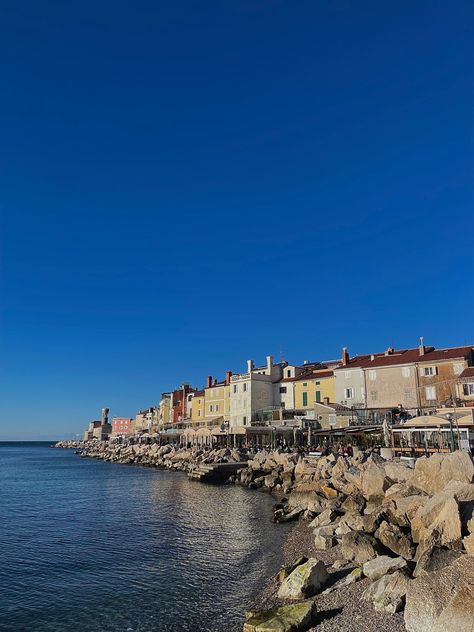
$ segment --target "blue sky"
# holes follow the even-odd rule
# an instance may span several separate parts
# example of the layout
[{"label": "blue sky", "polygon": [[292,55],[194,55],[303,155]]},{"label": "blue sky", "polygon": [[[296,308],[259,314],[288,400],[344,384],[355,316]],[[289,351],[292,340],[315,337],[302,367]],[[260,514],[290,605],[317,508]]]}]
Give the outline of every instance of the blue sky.
[{"label": "blue sky", "polygon": [[262,363],[267,352],[294,362],[337,357],[343,344],[354,354],[416,344],[421,334],[429,345],[446,346],[473,342],[473,73],[474,9],[471,1],[381,2],[255,0],[151,2],[16,2],[5,0],[0,10],[1,85],[0,116],[0,438],[53,438],[77,434],[106,404],[114,415],[132,415],[184,380],[202,386],[206,375],[243,370],[247,357]]}]

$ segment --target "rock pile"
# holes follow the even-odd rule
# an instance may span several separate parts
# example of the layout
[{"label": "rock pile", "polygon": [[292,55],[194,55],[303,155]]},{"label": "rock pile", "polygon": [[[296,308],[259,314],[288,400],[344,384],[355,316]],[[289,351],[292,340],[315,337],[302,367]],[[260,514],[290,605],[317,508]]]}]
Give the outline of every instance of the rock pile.
[{"label": "rock pile", "polygon": [[133,464],[152,467],[158,467],[181,471],[190,472],[201,464],[236,463],[244,461],[249,458],[237,450],[226,448],[210,450],[196,447],[191,449],[177,448],[169,444],[161,446],[157,444],[123,444],[94,441],[96,442],[59,442],[55,447],[64,447],[76,449],[81,456],[96,458],[110,462],[126,464]]},{"label": "rock pile", "polygon": [[[274,519],[280,521],[302,517],[312,520],[309,524],[314,533],[314,548],[323,552],[338,546],[337,553],[343,560],[351,562],[356,568],[343,580],[325,590],[324,594],[365,577],[368,584],[361,596],[378,612],[394,613],[405,609],[406,630],[414,632],[452,628],[474,632],[474,553],[472,544],[474,539],[474,465],[472,457],[464,451],[418,459],[413,469],[402,463],[386,461],[378,456],[361,453],[350,459],[333,455],[316,459],[300,459],[295,462],[291,455],[262,454],[250,461],[247,469],[240,472],[240,482],[259,487],[264,486],[281,489],[285,496],[275,508]],[[278,596],[282,599],[305,599],[321,590],[323,582],[318,582],[316,590],[302,586],[300,593],[287,594],[286,587],[293,576],[294,581],[311,578],[312,569],[325,567],[321,560],[304,561],[282,582]],[[294,625],[291,630],[307,629],[303,623],[299,627]],[[268,629],[257,625],[253,629],[258,632]]]}]

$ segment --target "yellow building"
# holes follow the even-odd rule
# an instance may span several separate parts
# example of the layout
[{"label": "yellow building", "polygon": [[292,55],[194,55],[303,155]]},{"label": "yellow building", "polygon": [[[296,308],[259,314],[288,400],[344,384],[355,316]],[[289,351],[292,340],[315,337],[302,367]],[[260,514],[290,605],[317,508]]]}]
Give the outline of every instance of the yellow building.
[{"label": "yellow building", "polygon": [[324,369],[300,375],[294,381],[294,387],[295,409],[314,409],[314,402],[322,402],[326,401],[335,402],[335,379],[333,370]]},{"label": "yellow building", "polygon": [[228,370],[225,380],[221,382],[213,381],[211,376],[207,377],[207,382],[205,390],[205,418],[206,422],[219,421],[229,421],[230,417],[230,378],[232,374]]},{"label": "yellow building", "polygon": [[171,397],[169,393],[162,393],[161,399],[159,403],[158,410],[158,427],[163,427],[170,423],[170,415],[171,401]]},{"label": "yellow building", "polygon": [[205,390],[195,392],[192,400],[191,419],[193,424],[198,423],[204,423],[205,411]]}]

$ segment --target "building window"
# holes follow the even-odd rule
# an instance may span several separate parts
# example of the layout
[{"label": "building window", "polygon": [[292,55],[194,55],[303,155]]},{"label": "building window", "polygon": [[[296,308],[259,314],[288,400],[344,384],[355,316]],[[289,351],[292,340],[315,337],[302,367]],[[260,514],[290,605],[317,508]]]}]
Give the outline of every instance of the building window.
[{"label": "building window", "polygon": [[243,418],[243,425],[245,426],[247,422],[247,418],[245,415]]},{"label": "building window", "polygon": [[433,376],[437,374],[437,368],[432,366],[427,366],[429,367],[423,367],[422,370],[422,376]]},{"label": "building window", "polygon": [[280,387],[280,393],[286,393],[287,391],[287,387]]},{"label": "building window", "polygon": [[287,377],[291,377],[291,370],[287,370]]},{"label": "building window", "polygon": [[308,402],[308,394],[307,392],[303,392],[302,397],[303,395],[303,404],[302,404],[304,407],[307,406]]},{"label": "building window", "polygon": [[411,375],[411,371],[410,367],[402,367],[402,376],[405,378],[409,378]]},{"label": "building window", "polygon": [[219,412],[219,406],[217,403],[215,408],[216,412]]},{"label": "building window", "polygon": [[453,370],[454,374],[458,375],[462,372],[464,368],[464,364],[462,363],[454,363],[453,368]]},{"label": "building window", "polygon": [[285,402],[281,402],[281,408],[285,408]]},{"label": "building window", "polygon": [[354,397],[354,388],[350,387],[345,389],[345,398],[348,399],[353,399]]},{"label": "building window", "polygon": [[304,382],[303,385],[303,387],[307,387],[307,382]]},{"label": "building window", "polygon": [[212,403],[209,407],[210,412],[212,413],[213,411],[213,407]]},{"label": "building window", "polygon": [[247,383],[244,383],[243,386],[243,391],[246,392],[247,390]]},{"label": "building window", "polygon": [[464,383],[466,384],[462,384],[463,394],[465,396],[474,396],[474,383]]},{"label": "building window", "polygon": [[434,386],[426,386],[425,389],[426,401],[431,401],[436,400],[436,387]]},{"label": "building window", "polygon": [[376,379],[376,372],[375,370],[371,370],[368,372],[369,380],[371,381],[375,381]]},{"label": "building window", "polygon": [[371,401],[377,401],[377,391],[373,391],[373,389],[370,393]]},{"label": "building window", "polygon": [[320,385],[320,381],[315,381],[315,385],[318,386]]},{"label": "building window", "polygon": [[233,385],[233,393],[237,393],[237,385],[235,385],[237,384]]},{"label": "building window", "polygon": [[321,393],[320,391],[316,391],[316,402],[320,402],[321,400]]},{"label": "building window", "polygon": [[198,410],[198,417],[202,416],[201,415],[201,410]]}]

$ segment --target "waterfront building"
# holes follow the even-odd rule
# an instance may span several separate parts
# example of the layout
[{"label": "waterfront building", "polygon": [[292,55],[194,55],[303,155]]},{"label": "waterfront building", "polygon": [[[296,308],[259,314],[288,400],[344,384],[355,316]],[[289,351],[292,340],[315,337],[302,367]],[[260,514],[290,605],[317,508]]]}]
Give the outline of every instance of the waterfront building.
[{"label": "waterfront building", "polygon": [[464,369],[457,379],[457,389],[458,399],[464,404],[470,406],[474,406],[474,367],[469,367]]},{"label": "waterfront building", "polygon": [[170,423],[171,397],[171,392],[163,392],[161,395],[160,401],[158,405],[158,410],[157,423],[159,431],[166,428]]},{"label": "waterfront building", "polygon": [[421,337],[419,346],[415,348],[396,350],[391,346],[384,352],[350,358],[347,349],[343,349],[341,368],[335,369],[335,398],[337,402],[351,407],[371,410],[386,411],[398,409],[414,414],[426,408],[434,408],[451,403],[456,396],[456,385],[462,372],[474,363],[473,345],[441,349],[425,345]]},{"label": "waterfront building", "polygon": [[205,389],[198,391],[193,392],[192,404],[192,408],[191,415],[192,425],[201,425],[204,423],[205,409]]},{"label": "waterfront building", "polygon": [[253,422],[260,422],[265,412],[280,407],[280,401],[275,401],[275,389],[274,384],[280,382],[283,376],[283,370],[287,366],[286,362],[274,364],[272,356],[267,356],[265,366],[255,368],[252,360],[247,360],[247,372],[239,374],[235,374],[230,377],[230,427],[241,427],[249,426]]},{"label": "waterfront building", "polygon": [[282,373],[283,377],[279,382],[274,383],[274,389],[273,398],[275,403],[281,408],[287,410],[295,410],[295,395],[294,380],[312,365],[307,361],[305,361],[303,366],[293,365],[287,364],[283,369]]},{"label": "waterfront building", "polygon": [[136,414],[135,419],[132,423],[132,429],[133,433],[137,434],[146,432],[150,432],[152,427],[155,416],[155,411],[154,407],[150,407],[144,410],[141,410]]},{"label": "waterfront building", "polygon": [[211,376],[207,377],[205,392],[205,397],[204,418],[207,425],[215,425],[224,421],[229,421],[230,417],[230,408],[231,404],[230,399],[230,383],[232,372],[227,370],[225,379],[219,382]]},{"label": "waterfront building", "polygon": [[323,402],[316,402],[314,405],[314,417],[320,429],[346,428],[357,420],[352,409],[339,403],[331,402],[326,398]]},{"label": "waterfront building", "polygon": [[176,427],[180,427],[184,425],[186,417],[187,405],[188,401],[187,398],[188,394],[196,391],[196,389],[192,387],[187,383],[183,383],[178,390],[177,388],[171,392],[170,405],[170,423]]},{"label": "waterfront building", "polygon": [[121,436],[128,436],[132,434],[133,426],[133,418],[113,417],[111,425],[112,429],[111,435],[112,437]]},{"label": "waterfront building", "polygon": [[295,392],[294,396],[295,402],[295,408],[299,410],[313,410],[315,402],[321,402],[325,400],[331,401],[335,401],[335,381],[334,372],[323,364],[318,367],[304,373],[295,378],[294,385]]},{"label": "waterfront building", "polygon": [[473,346],[468,346],[428,350],[423,353],[424,345],[421,340],[420,349],[420,357],[418,362],[420,402],[421,408],[445,406],[453,404],[458,396],[457,382],[462,373],[474,364]]}]

